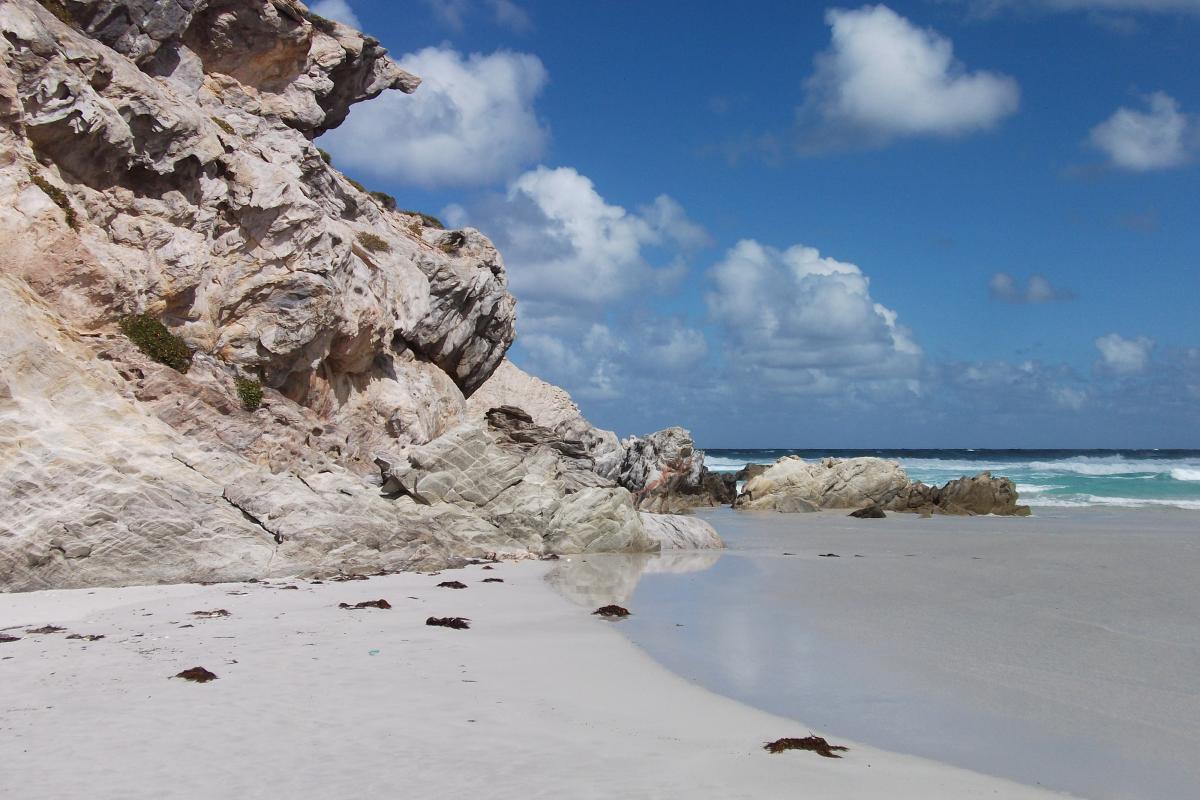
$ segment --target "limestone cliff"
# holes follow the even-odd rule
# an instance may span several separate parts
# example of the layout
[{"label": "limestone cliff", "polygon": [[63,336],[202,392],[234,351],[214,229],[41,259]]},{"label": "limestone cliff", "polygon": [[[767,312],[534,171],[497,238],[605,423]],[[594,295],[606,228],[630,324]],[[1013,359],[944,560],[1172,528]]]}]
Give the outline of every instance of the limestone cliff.
[{"label": "limestone cliff", "polygon": [[[345,178],[311,142],[343,121],[351,105],[388,90],[417,91],[420,79],[398,68],[374,39],[312,14],[297,0],[2,0],[0,18],[0,309],[6,327],[0,349],[0,589],[253,577],[264,574],[321,573],[435,565],[490,553],[535,554],[559,546],[550,529],[516,530],[500,517],[441,498],[430,502],[379,490],[378,456],[399,462],[480,419],[503,390],[484,391],[513,340],[516,313],[501,256],[475,229],[448,231]],[[564,394],[551,440],[585,440],[596,486],[522,478],[548,509],[585,490],[590,502],[571,501],[561,524],[582,525],[567,547],[655,550],[664,536],[647,533],[626,491],[603,476],[620,453],[614,438],[590,428]],[[192,351],[186,372],[158,363],[121,334],[117,323],[135,313],[163,323]],[[234,380],[261,382],[262,406],[244,408]],[[535,458],[513,467],[521,475],[559,474]],[[560,459],[574,445],[547,445]]]}]

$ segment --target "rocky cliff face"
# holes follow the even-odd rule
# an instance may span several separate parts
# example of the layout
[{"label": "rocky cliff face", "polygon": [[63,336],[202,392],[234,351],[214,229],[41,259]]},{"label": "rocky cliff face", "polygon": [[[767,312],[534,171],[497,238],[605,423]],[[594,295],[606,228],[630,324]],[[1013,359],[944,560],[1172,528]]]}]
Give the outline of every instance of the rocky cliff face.
[{"label": "rocky cliff face", "polygon": [[[482,421],[494,402],[532,381],[502,360],[514,336],[515,309],[501,256],[477,230],[446,231],[347,180],[323,158],[311,139],[343,121],[350,106],[391,88],[412,93],[420,81],[398,68],[374,39],[313,15],[296,0],[2,0],[0,9],[0,366],[0,590],[429,567],[490,553],[529,554],[557,548],[656,550],[669,535],[649,533],[625,491],[608,480],[623,452],[613,436],[590,428],[562,391],[544,384],[518,401],[549,421],[536,455],[524,451],[515,470],[532,504],[560,505],[543,528],[511,526],[505,514],[425,491],[380,493],[377,455],[410,465],[467,435],[498,435]],[[116,323],[134,313],[160,320],[193,351],[186,374],[154,361],[121,334]],[[244,408],[234,387],[237,378],[262,382],[263,402],[255,411]],[[589,485],[573,483],[579,445],[593,465]]]},{"label": "rocky cliff face", "polygon": [[473,230],[450,233],[425,226],[419,217],[389,210],[327,165],[309,139],[343,120],[350,105],[392,87],[412,92],[420,82],[391,63],[373,39],[311,16],[301,4],[282,0],[151,3],[11,0],[0,7],[0,192],[8,200],[0,217],[0,269],[23,278],[83,330],[101,330],[126,313],[149,311],[229,374],[250,375],[330,423],[343,425],[364,472],[371,469],[370,453],[386,438],[404,443],[428,441],[458,421],[466,396],[488,379],[513,339],[515,311],[500,257],[488,240]]}]

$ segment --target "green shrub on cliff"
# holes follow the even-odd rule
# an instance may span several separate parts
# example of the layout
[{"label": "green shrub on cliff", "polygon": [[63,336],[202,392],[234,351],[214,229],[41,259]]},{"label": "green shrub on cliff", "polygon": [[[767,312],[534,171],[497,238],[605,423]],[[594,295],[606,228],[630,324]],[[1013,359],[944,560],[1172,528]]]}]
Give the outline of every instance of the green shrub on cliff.
[{"label": "green shrub on cliff", "polygon": [[244,408],[248,411],[254,411],[260,407],[263,396],[263,391],[261,383],[257,380],[238,377],[234,379],[237,393],[242,402]]},{"label": "green shrub on cliff", "polygon": [[421,212],[410,210],[398,210],[402,214],[418,216],[424,226],[439,229],[445,229],[443,224],[438,217]]},{"label": "green shrub on cliff", "polygon": [[369,251],[373,253],[386,252],[391,252],[391,247],[383,238],[371,233],[364,232],[357,235],[357,239],[360,244]]},{"label": "green shrub on cliff", "polygon": [[389,194],[381,191],[369,191],[370,196],[380,203],[384,208],[390,211],[396,210],[397,202],[395,198]]},{"label": "green shrub on cliff", "polygon": [[57,205],[63,210],[68,224],[72,229],[78,229],[78,217],[65,193],[41,176],[31,172],[30,177],[33,183],[40,189]]},{"label": "green shrub on cliff", "polygon": [[317,151],[324,162],[328,165],[332,166],[332,157],[330,153],[321,148],[317,148]]},{"label": "green shrub on cliff", "polygon": [[125,316],[119,323],[121,331],[144,353],[152,359],[173,368],[182,373],[186,373],[191,366],[192,352],[181,338],[173,334],[157,319],[147,314]]}]

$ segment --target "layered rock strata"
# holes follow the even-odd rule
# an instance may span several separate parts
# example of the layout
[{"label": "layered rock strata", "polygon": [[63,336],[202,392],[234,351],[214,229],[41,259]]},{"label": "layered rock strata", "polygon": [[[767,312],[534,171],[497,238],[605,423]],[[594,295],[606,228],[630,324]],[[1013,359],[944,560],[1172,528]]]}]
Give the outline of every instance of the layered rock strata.
[{"label": "layered rock strata", "polygon": [[[549,428],[496,408],[486,392],[518,391],[522,378],[501,364],[514,335],[515,307],[500,254],[477,230],[449,231],[342,176],[311,140],[343,121],[351,105],[390,89],[414,92],[420,80],[398,68],[374,39],[312,14],[297,0],[3,0],[0,14],[0,591],[440,567],[470,558],[550,552],[650,551],[688,541],[719,542],[696,526],[646,523],[627,492],[611,480],[624,453],[614,435],[592,429],[562,391],[546,384],[518,400],[539,415],[558,414]],[[163,322],[192,353],[186,373],[155,362],[119,332],[117,323],[133,313]],[[455,459],[474,448],[512,480],[500,492]],[[234,380],[261,384],[262,405],[246,407]],[[383,493],[376,458],[382,452],[398,466]],[[427,473],[438,457],[464,469]],[[402,482],[423,469],[427,474],[410,487]]]}]

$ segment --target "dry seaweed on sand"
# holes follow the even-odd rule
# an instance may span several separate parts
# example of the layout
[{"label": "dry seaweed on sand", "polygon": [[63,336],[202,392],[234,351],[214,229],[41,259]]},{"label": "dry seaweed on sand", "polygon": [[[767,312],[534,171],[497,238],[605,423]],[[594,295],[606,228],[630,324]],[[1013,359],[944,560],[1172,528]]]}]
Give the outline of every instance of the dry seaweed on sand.
[{"label": "dry seaweed on sand", "polygon": [[370,601],[363,601],[355,604],[339,603],[339,608],[350,610],[354,610],[370,608],[375,608],[385,610],[392,608],[391,604],[385,599]]},{"label": "dry seaweed on sand", "polygon": [[328,578],[329,581],[334,582],[363,581],[369,580],[369,576],[358,574],[347,574],[345,575],[338,575]]},{"label": "dry seaweed on sand", "polygon": [[632,613],[627,609],[618,605],[613,604],[600,607],[592,614],[610,618],[623,618],[628,616]]},{"label": "dry seaweed on sand", "polygon": [[66,628],[51,625],[47,625],[40,628],[30,629],[24,631],[28,634],[49,634],[62,632]]},{"label": "dry seaweed on sand", "polygon": [[0,634],[0,643],[9,643],[13,642],[20,641],[21,637],[18,637],[5,634]]},{"label": "dry seaweed on sand", "polygon": [[230,611],[223,609],[215,609],[208,611],[198,611],[192,612],[192,616],[199,618],[221,618],[231,616]]},{"label": "dry seaweed on sand", "polygon": [[470,619],[459,617],[429,617],[426,621],[426,626],[435,626],[446,627],[454,629],[469,629]]},{"label": "dry seaweed on sand", "polygon": [[217,675],[206,669],[198,666],[184,670],[173,677],[179,678],[198,683],[206,683],[211,681],[217,679]]},{"label": "dry seaweed on sand", "polygon": [[483,570],[492,570],[495,568],[494,567],[490,565],[486,565],[480,568]]},{"label": "dry seaweed on sand", "polygon": [[500,578],[487,578],[482,580],[483,583],[502,583],[505,581]]},{"label": "dry seaweed on sand", "polygon": [[803,738],[783,738],[764,744],[764,749],[773,754],[777,754],[790,750],[808,750],[828,758],[842,758],[835,751],[844,752],[849,750],[846,746],[832,745],[822,737],[811,735]]},{"label": "dry seaweed on sand", "polygon": [[466,584],[459,581],[445,581],[436,585],[440,588],[461,589],[467,588]]},{"label": "dry seaweed on sand", "polygon": [[105,638],[105,635],[70,634],[65,638],[69,640],[82,640],[94,642]]},{"label": "dry seaweed on sand", "polygon": [[826,553],[824,554],[820,554],[819,557],[826,558],[840,558],[839,554],[833,553]]}]

